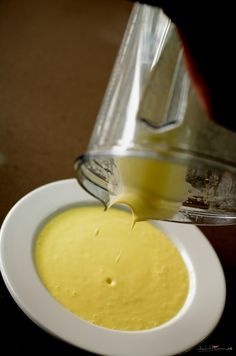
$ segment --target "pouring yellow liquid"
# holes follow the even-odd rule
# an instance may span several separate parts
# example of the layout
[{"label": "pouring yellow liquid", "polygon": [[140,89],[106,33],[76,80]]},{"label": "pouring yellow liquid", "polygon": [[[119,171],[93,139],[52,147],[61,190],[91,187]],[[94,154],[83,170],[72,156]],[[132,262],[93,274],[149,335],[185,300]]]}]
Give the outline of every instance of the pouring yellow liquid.
[{"label": "pouring yellow liquid", "polygon": [[110,205],[121,203],[128,205],[133,211],[135,221],[140,221],[150,219],[167,219],[172,218],[181,206],[187,195],[187,186],[185,181],[186,171],[186,167],[172,162],[133,157],[129,157],[127,158],[121,158],[116,160],[116,166],[118,171],[119,177],[118,176],[119,185],[115,195],[112,197]]},{"label": "pouring yellow liquid", "polygon": [[185,302],[189,287],[188,271],[179,251],[163,232],[149,222],[138,222],[132,229],[133,217],[128,212],[112,208],[105,212],[100,206],[85,206],[67,210],[50,219],[39,232],[35,245],[34,253],[36,269],[42,282],[55,299],[74,314],[91,323],[111,329],[135,331],[152,328],[163,324],[175,316],[180,310]]}]

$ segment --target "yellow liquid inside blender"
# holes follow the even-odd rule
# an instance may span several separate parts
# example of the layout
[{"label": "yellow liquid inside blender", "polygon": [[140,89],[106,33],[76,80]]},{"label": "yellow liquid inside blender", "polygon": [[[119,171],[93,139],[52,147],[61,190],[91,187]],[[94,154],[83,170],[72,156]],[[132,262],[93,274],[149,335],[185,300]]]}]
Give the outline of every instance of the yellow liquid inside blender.
[{"label": "yellow liquid inside blender", "polygon": [[118,203],[122,203],[128,205],[133,211],[135,221],[140,221],[150,219],[167,219],[172,218],[179,209],[186,197],[187,192],[187,188],[185,180],[186,172],[186,167],[172,162],[166,161],[133,157],[116,159],[116,164],[119,176],[119,186],[115,195],[111,199],[111,205]]}]

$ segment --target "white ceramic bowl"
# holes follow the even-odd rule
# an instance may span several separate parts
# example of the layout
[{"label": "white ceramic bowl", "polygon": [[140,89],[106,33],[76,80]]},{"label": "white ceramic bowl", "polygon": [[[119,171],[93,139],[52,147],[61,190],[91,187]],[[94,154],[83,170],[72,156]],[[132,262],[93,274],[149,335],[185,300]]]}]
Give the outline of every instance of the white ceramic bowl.
[{"label": "white ceramic bowl", "polygon": [[82,320],[67,310],[50,295],[39,279],[33,262],[33,250],[34,240],[39,227],[51,214],[71,206],[82,205],[86,202],[94,203],[95,199],[82,190],[75,179],[69,179],[48,184],[31,192],[21,199],[10,211],[5,219],[1,229],[0,238],[0,263],[2,275],[7,287],[15,301],[30,319],[43,329],[67,342],[79,347],[101,355],[128,356],[157,356],[174,355],[192,348],[204,339],[216,326],[221,316],[225,302],[225,280],[221,265],[211,245],[196,226],[163,222],[153,222],[164,231],[178,248],[188,268],[190,281],[190,290],[186,302],[180,312],[168,322],[158,327],[149,330],[132,332],[112,330],[97,326]]}]

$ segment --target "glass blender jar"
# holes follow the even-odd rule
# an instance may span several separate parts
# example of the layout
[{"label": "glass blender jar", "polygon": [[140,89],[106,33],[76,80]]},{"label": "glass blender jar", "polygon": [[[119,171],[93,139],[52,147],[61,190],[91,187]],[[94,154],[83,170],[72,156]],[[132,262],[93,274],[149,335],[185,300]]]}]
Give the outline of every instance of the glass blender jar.
[{"label": "glass blender jar", "polygon": [[176,28],[169,18],[158,8],[136,3],[133,8],[105,95],[86,153],[78,158],[75,163],[78,181],[88,192],[103,202],[106,207],[116,203],[129,205],[132,209],[136,220],[157,219],[201,225],[224,225],[236,223],[236,134],[211,121],[200,104],[184,64],[183,53]]}]

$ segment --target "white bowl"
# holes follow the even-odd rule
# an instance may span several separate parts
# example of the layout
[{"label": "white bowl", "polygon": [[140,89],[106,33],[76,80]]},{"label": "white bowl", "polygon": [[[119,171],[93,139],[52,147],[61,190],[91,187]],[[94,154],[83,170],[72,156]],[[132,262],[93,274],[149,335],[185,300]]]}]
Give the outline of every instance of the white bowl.
[{"label": "white bowl", "polygon": [[75,179],[69,179],[48,184],[31,192],[21,199],[10,211],[5,219],[0,232],[0,263],[2,275],[7,287],[15,301],[30,319],[43,329],[67,342],[79,347],[101,355],[128,356],[157,356],[174,355],[192,348],[206,338],[217,324],[222,314],[225,302],[225,280],[221,265],[215,252],[208,241],[196,226],[163,222],[153,222],[165,232],[177,247],[185,261],[189,272],[190,290],[186,301],[180,312],[168,322],[158,327],[149,330],[128,332],[108,329],[91,324],[81,319],[66,309],[51,296],[41,282],[35,268],[33,258],[33,251],[34,239],[39,228],[50,215],[67,207],[97,202],[92,197],[82,190]]}]

